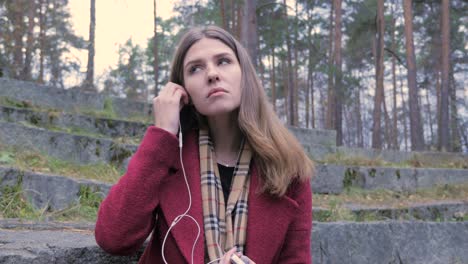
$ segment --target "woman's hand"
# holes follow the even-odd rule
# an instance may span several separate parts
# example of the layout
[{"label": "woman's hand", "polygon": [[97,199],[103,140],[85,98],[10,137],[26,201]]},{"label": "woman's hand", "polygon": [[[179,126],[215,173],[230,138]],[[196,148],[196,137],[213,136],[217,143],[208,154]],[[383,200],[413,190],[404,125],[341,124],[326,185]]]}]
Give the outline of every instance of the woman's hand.
[{"label": "woman's hand", "polygon": [[155,126],[163,129],[177,136],[178,129],[179,127],[180,111],[184,105],[189,103],[189,97],[183,87],[177,84],[170,82],[168,82],[159,93],[157,97],[153,98],[153,114],[155,122]]},{"label": "woman's hand", "polygon": [[249,257],[244,256],[240,253],[236,253],[236,247],[234,247],[226,253],[225,254],[220,261],[219,264],[231,264],[236,262],[230,260],[233,254],[237,255],[245,264],[257,264],[248,258]]}]

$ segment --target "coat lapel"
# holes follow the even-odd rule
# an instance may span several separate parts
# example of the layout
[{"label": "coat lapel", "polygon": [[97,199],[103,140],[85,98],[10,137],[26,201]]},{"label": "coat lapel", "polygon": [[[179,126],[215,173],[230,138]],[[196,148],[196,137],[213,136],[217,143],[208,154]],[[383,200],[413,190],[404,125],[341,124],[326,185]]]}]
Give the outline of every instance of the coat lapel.
[{"label": "coat lapel", "polygon": [[[203,263],[204,251],[204,234],[201,191],[201,186],[199,162],[198,143],[197,138],[195,133],[192,133],[184,138],[183,155],[184,166],[191,192],[192,200],[192,204],[188,214],[196,220],[200,227],[200,235],[195,247],[194,258],[194,263]],[[170,227],[173,220],[179,215],[184,213],[187,209],[189,205],[189,198],[182,168],[178,166],[177,173],[168,176],[172,177],[163,184],[161,192],[161,207],[165,220]],[[187,263],[191,263],[192,247],[198,233],[198,227],[190,217],[184,217],[178,224],[171,229],[171,234],[174,238],[182,254],[185,258]]]},{"label": "coat lapel", "polygon": [[280,252],[284,240],[290,223],[299,208],[297,203],[289,197],[285,196],[281,198],[277,198],[257,192],[260,186],[259,176],[255,165],[252,165],[251,182],[249,197],[248,208],[247,239],[246,250],[245,254],[250,258],[257,263],[272,263],[277,257],[271,252]]}]

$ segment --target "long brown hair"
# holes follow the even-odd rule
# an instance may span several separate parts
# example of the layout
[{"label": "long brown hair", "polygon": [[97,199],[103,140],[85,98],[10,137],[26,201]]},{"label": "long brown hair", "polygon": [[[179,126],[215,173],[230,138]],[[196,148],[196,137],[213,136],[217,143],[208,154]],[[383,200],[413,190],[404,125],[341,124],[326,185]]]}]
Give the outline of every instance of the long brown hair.
[{"label": "long brown hair", "polygon": [[[170,80],[184,87],[183,70],[183,62],[187,52],[193,44],[203,38],[208,38],[220,40],[234,51],[237,57],[242,71],[241,89],[242,93],[238,116],[238,126],[254,150],[254,160],[258,167],[262,181],[262,192],[266,192],[276,196],[281,196],[285,194],[290,183],[295,179],[304,180],[310,180],[314,173],[314,164],[308,157],[297,140],[281,122],[275,113],[267,97],[246,50],[232,35],[221,28],[216,26],[192,28],[184,34],[179,43],[172,62]],[[186,129],[190,128],[194,120],[199,124],[203,119],[191,105],[181,113],[181,122]]]}]

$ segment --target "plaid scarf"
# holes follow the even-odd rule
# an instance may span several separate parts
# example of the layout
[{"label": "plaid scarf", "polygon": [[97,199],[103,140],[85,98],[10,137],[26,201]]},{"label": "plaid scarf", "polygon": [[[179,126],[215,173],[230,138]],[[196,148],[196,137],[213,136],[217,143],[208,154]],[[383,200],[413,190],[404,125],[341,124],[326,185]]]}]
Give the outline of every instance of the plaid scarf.
[{"label": "plaid scarf", "polygon": [[[242,143],[236,166],[234,170],[232,183],[226,208],[220,178],[214,150],[209,134],[208,130],[200,130],[199,135],[200,168],[201,178],[201,183],[204,225],[206,249],[208,256],[205,255],[205,260],[207,257],[211,261],[222,257],[226,251],[236,246],[239,251],[243,252],[246,240],[247,217],[248,211],[248,197],[250,181],[249,180],[249,166],[252,155],[250,145],[246,142]],[[234,213],[234,224],[232,219]]]}]

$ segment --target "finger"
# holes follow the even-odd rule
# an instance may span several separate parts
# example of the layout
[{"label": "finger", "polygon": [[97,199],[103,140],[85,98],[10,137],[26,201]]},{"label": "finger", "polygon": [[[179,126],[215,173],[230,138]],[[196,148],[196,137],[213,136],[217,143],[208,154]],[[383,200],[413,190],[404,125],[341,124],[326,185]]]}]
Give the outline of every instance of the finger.
[{"label": "finger", "polygon": [[221,263],[225,264],[229,264],[231,263],[230,261],[232,254],[234,254],[237,249],[236,247],[235,247],[231,249],[226,253],[225,254],[223,258],[223,262]]}]

